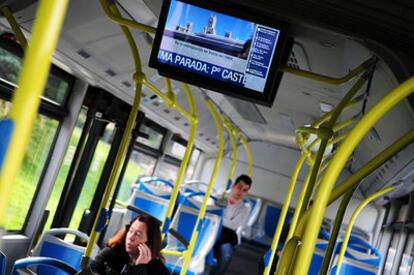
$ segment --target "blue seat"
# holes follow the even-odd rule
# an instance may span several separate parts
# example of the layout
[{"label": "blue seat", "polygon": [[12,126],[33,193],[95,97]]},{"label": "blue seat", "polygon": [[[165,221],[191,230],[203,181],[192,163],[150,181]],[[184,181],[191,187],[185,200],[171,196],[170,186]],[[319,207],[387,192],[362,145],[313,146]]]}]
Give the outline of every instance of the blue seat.
[{"label": "blue seat", "polygon": [[6,260],[6,256],[0,251],[0,275],[5,275]]},{"label": "blue seat", "polygon": [[[350,259],[346,257],[345,257],[342,263],[341,268],[339,274],[342,275],[352,275],[356,274],[361,275],[376,275],[378,271],[378,268],[371,265],[366,264],[362,263],[359,261]],[[330,274],[332,275],[336,275],[337,267],[338,266],[334,265]]]},{"label": "blue seat", "polygon": [[249,214],[246,225],[242,226],[239,230],[238,228],[237,232],[240,240],[242,238],[249,240],[253,239],[252,238],[253,227],[256,223],[259,217],[260,211],[262,207],[262,200],[259,198],[249,196],[244,199],[244,203],[249,209]]},{"label": "blue seat", "polygon": [[[73,235],[87,242],[90,239],[87,235],[79,231],[67,228],[57,228],[44,232],[41,238],[32,253],[32,256],[36,256],[49,257],[60,260],[74,268],[74,269],[79,271],[81,270],[80,263],[86,248],[69,242],[65,241],[62,236],[69,234]],[[37,274],[59,275],[67,274],[60,269],[51,266],[39,265],[37,268]],[[91,258],[95,257],[99,250],[99,247],[95,244]],[[60,235],[62,238],[59,238]]]},{"label": "blue seat", "polygon": [[[340,274],[376,274],[380,267],[382,262],[382,256],[373,246],[358,237],[352,236],[349,241],[341,269]],[[309,275],[318,275],[324,258],[325,251],[327,247],[328,241],[324,240],[318,240],[313,255],[311,265],[308,272]],[[336,243],[334,250],[334,259],[332,269],[330,274],[336,274],[337,265],[336,264],[337,256],[341,248],[342,240]],[[320,236],[326,236],[328,240],[329,235],[321,230]]]},{"label": "blue seat", "polygon": [[[164,221],[169,202],[171,196],[171,192],[173,188],[173,184],[166,180],[156,177],[146,177],[139,180],[136,188],[128,201],[128,204],[134,206],[139,210],[145,213],[154,217],[160,221]],[[135,217],[137,213],[131,211],[131,219]]]},{"label": "blue seat", "polygon": [[[259,219],[254,229],[253,241],[266,246],[270,246],[273,239],[274,235],[281,212],[281,208],[270,202],[266,202],[263,207],[262,211],[261,211]],[[293,216],[292,212],[288,212],[284,224],[284,228],[288,224]]]},{"label": "blue seat", "polygon": [[[187,273],[187,274],[202,273],[204,270],[206,261],[213,248],[215,242],[218,237],[222,224],[223,208],[212,205],[208,206],[205,214],[199,225],[199,232]],[[187,194],[181,202],[173,219],[170,227],[179,234],[184,241],[178,239],[170,234],[168,235],[166,250],[183,251],[186,249],[195,225],[199,210],[201,204],[199,198],[203,196],[202,192],[198,192]],[[166,264],[169,269],[174,272],[179,272],[181,269],[182,261],[176,256],[166,255]]]},{"label": "blue seat", "polygon": [[60,260],[54,258],[46,257],[30,257],[28,258],[20,259],[15,262],[13,266],[11,274],[13,275],[17,275],[21,274],[17,271],[20,269],[27,268],[33,266],[38,266],[38,274],[46,274],[48,275],[52,273],[43,273],[39,271],[40,267],[47,267],[51,270],[57,270],[61,273],[58,274],[66,274],[72,275],[77,274],[78,271],[71,266],[64,262]]}]

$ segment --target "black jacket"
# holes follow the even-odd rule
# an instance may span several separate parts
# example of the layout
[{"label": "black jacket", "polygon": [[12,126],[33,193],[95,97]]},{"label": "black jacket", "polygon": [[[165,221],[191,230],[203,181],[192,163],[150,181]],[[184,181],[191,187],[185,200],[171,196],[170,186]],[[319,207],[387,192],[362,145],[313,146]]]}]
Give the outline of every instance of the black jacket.
[{"label": "black jacket", "polygon": [[161,260],[153,260],[147,264],[133,265],[129,264],[130,260],[127,253],[123,247],[116,247],[112,248],[106,247],[101,251],[91,263],[90,267],[92,272],[96,274],[103,275],[166,275],[170,273]]}]

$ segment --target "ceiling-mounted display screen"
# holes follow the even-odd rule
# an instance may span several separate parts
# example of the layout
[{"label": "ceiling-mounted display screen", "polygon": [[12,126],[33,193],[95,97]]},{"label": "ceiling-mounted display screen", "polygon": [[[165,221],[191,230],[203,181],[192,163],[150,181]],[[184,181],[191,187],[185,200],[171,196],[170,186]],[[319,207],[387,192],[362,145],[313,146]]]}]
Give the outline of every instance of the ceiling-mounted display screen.
[{"label": "ceiling-mounted display screen", "polygon": [[290,49],[285,48],[286,36],[286,24],[249,12],[243,11],[240,7],[212,1],[192,0],[164,0],[150,61],[150,66],[158,69],[159,73],[168,77],[264,105],[271,106],[278,88],[281,77],[281,73],[277,71],[277,67],[286,59]]}]

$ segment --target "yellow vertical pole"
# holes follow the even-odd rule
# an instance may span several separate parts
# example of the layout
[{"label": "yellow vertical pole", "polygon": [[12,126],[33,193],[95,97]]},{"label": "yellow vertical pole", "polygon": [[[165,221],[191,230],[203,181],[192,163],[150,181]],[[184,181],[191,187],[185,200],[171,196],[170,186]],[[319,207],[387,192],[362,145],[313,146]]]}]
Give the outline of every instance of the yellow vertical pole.
[{"label": "yellow vertical pole", "polygon": [[[121,141],[118,152],[117,152],[107,185],[104,192],[103,197],[100,203],[98,212],[94,222],[90,237],[81,264],[82,270],[86,270],[89,264],[90,257],[95,243],[99,233],[97,229],[100,218],[108,202],[117,178],[118,176],[119,169],[123,161],[126,150],[130,140],[132,130],[135,125],[135,121],[139,110],[143,81],[145,77],[142,71],[140,58],[138,50],[131,33],[126,27],[120,26],[128,42],[132,54],[136,72],[133,76],[133,79],[136,85],[135,88],[135,94],[133,103],[127,122]],[[114,13],[119,14],[119,12],[115,4],[110,7]]]},{"label": "yellow vertical pole", "polygon": [[210,196],[211,192],[222,158],[224,146],[224,140],[222,123],[220,117],[214,107],[211,101],[207,99],[207,105],[214,119],[218,134],[218,147],[217,158],[212,172],[207,190],[206,190],[202,205],[196,220],[189,244],[188,248],[183,254],[184,260],[180,274],[181,275],[185,275],[187,271],[197,239],[198,235],[198,229],[200,221],[204,216],[207,207],[207,203]]},{"label": "yellow vertical pole", "polygon": [[191,125],[189,137],[187,145],[183,159],[180,166],[173,190],[171,196],[170,200],[162,226],[162,233],[164,238],[169,226],[170,221],[178,193],[179,189],[179,185],[180,185],[184,175],[194,143],[198,121],[196,110],[196,106],[190,89],[187,84],[183,84],[183,89],[187,97],[189,103],[191,115],[189,118],[190,125]]},{"label": "yellow vertical pole", "polygon": [[338,258],[337,265],[336,275],[340,274],[341,265],[346,251],[347,246],[351,233],[354,224],[357,217],[366,205],[375,199],[389,192],[394,189],[395,189],[395,186],[388,186],[372,194],[365,199],[356,209],[351,217],[349,222],[348,223],[346,231]]},{"label": "yellow vertical pole", "polygon": [[8,6],[6,6],[2,8],[2,11],[4,15],[8,21],[17,38],[17,39],[20,43],[23,49],[26,50],[27,46],[27,41],[19,26],[14,17],[11,11]]},{"label": "yellow vertical pole", "polygon": [[[269,259],[266,265],[263,275],[269,275],[270,270],[279,241],[281,233],[282,233],[283,227],[286,217],[290,203],[297,180],[298,175],[306,158],[306,155],[302,153],[296,165],[291,178],[288,191],[287,192],[280,215],[277,226],[271,246],[271,254]],[[289,238],[285,239],[288,240]]]},{"label": "yellow vertical pole", "polygon": [[40,98],[45,86],[51,64],[51,59],[57,43],[62,25],[68,2],[67,0],[57,1],[44,1],[40,1],[35,18],[32,35],[31,46],[27,49],[18,81],[19,85],[15,92],[13,97],[10,118],[14,123],[14,128],[0,175],[0,193],[2,197],[0,201],[0,220],[2,219],[8,200],[9,194],[22,161],[32,130],[40,102]]},{"label": "yellow vertical pole", "polygon": [[347,138],[340,146],[322,180],[311,210],[309,219],[313,222],[308,223],[303,238],[303,245],[299,250],[294,269],[293,274],[298,275],[306,274],[308,270],[315,245],[319,229],[322,223],[323,215],[327,205],[331,191],[340,173],[348,158],[359,142],[375,123],[392,107],[414,91],[414,77],[412,77],[393,90],[372,108],[351,131]]},{"label": "yellow vertical pole", "polygon": [[228,177],[227,185],[223,192],[223,198],[225,193],[231,186],[232,177],[233,177],[237,161],[237,144],[234,132],[235,132],[235,128],[228,119],[227,117],[222,114],[222,119],[224,123],[224,127],[225,127],[229,135],[233,150],[233,156],[232,161],[229,172]]},{"label": "yellow vertical pole", "polygon": [[246,154],[248,161],[247,175],[250,176],[251,176],[252,172],[253,161],[251,152],[249,147],[248,144],[246,137],[240,133],[239,135],[240,139],[241,142],[246,152]]}]

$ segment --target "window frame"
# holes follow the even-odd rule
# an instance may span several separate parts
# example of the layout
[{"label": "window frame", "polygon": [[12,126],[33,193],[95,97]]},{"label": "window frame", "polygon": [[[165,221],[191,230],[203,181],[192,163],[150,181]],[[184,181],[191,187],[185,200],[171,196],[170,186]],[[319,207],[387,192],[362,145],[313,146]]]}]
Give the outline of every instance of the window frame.
[{"label": "window frame", "polygon": [[[29,219],[32,214],[35,203],[37,199],[47,171],[47,167],[49,166],[61,127],[64,119],[69,113],[67,106],[69,99],[73,93],[73,89],[76,78],[53,64],[52,64],[48,75],[52,74],[56,77],[62,79],[68,83],[67,93],[66,93],[65,98],[61,105],[42,96],[39,106],[38,114],[44,115],[45,117],[56,120],[58,124],[50,147],[38,181],[36,183],[36,187],[34,192],[22,226],[19,230],[5,230],[9,233],[15,233],[22,234],[26,229],[28,225]],[[10,102],[12,102],[12,97],[17,86],[16,84],[0,79],[0,99]],[[17,46],[20,45],[2,38],[0,38],[0,48],[10,52],[15,55],[23,59],[24,53],[22,48]]]}]

